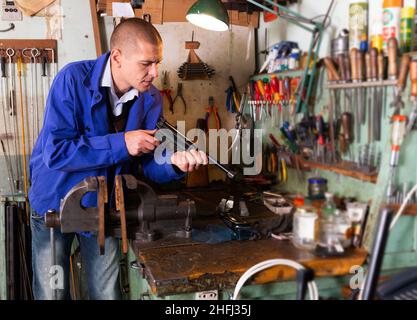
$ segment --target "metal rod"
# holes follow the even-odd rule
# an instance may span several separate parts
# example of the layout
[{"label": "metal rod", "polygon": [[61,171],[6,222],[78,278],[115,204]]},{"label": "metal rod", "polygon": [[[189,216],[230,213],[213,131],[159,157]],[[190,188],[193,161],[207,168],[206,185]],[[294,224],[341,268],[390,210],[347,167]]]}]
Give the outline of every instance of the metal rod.
[{"label": "metal rod", "polygon": [[398,83],[397,82],[396,80],[386,80],[382,81],[366,81],[355,83],[331,83],[327,84],[327,88],[330,89],[343,89],[360,88],[387,87],[394,86]]},{"label": "metal rod", "polygon": [[[157,124],[157,128],[160,129],[168,129],[172,131],[179,136],[185,140],[185,145],[187,149],[192,148],[196,150],[198,150],[197,146],[190,140],[162,117],[160,117]],[[209,155],[207,154],[208,162],[215,165],[219,168],[226,173],[229,178],[233,179],[236,177],[236,173],[233,172],[229,170]],[[174,138],[173,140],[170,139],[176,148],[178,145]],[[168,135],[167,137],[166,135],[167,139],[169,139]]]},{"label": "metal rod", "polygon": [[16,107],[16,102],[15,79],[15,68],[12,62],[12,58],[16,51],[12,48],[7,48],[6,51],[8,57],[9,75],[8,73],[9,81],[9,96],[11,116],[12,116],[14,121],[12,121],[14,134],[15,135],[14,139],[15,157],[15,161],[17,180],[17,184],[16,189],[21,190],[21,184],[20,182],[22,178],[22,170],[21,163],[18,156],[19,155],[20,145],[18,126],[18,117]]},{"label": "metal rod", "polygon": [[18,71],[19,87],[20,107],[21,119],[21,127],[22,133],[21,131],[22,148],[23,166],[24,184],[25,204],[25,208],[27,221],[28,225],[30,220],[29,217],[29,212],[28,191],[28,187],[27,164],[26,154],[25,135],[24,116],[23,101],[23,97],[22,74],[22,59],[20,55],[18,58],[18,63],[17,67]]}]

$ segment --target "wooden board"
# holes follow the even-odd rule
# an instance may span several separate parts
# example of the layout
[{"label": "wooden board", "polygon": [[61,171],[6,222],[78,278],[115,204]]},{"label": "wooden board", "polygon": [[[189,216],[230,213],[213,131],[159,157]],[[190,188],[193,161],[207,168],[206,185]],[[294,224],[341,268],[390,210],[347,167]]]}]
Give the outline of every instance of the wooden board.
[{"label": "wooden board", "polygon": [[[345,275],[349,273],[352,266],[363,264],[367,255],[366,251],[359,249],[351,250],[343,257],[321,258],[315,256],[309,251],[296,249],[290,242],[270,239],[254,241],[232,241],[219,244],[193,244],[178,246],[171,246],[139,250],[135,248],[139,262],[142,264],[144,274],[154,294],[159,296],[225,288],[233,288],[242,274],[248,269],[254,265],[265,260],[281,258],[295,260],[308,267],[314,269],[316,277]],[[283,266],[276,266],[261,272],[253,278],[252,284],[263,284],[278,281],[294,280],[296,273],[294,269]]]},{"label": "wooden board", "polygon": [[[57,45],[57,41],[48,39],[0,39],[0,55],[6,57],[6,61],[8,62],[8,57],[5,51],[8,47],[14,49],[15,53],[12,58],[12,62],[15,63],[17,62],[18,55],[22,55],[22,60],[25,64],[30,62],[30,57],[26,57],[22,54],[22,50],[26,48],[37,48],[41,54],[36,58],[36,62],[39,63],[41,62],[42,56],[46,54],[48,59],[48,63],[52,63],[52,51],[43,49],[50,48],[54,50],[54,62],[57,63],[58,58]],[[25,50],[25,55],[30,56],[30,50]]]}]

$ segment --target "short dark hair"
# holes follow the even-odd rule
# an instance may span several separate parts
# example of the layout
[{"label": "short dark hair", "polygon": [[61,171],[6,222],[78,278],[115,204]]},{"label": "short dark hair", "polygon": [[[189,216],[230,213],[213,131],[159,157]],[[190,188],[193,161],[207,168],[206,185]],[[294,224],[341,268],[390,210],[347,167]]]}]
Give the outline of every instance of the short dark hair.
[{"label": "short dark hair", "polygon": [[133,39],[138,39],[146,42],[153,45],[159,45],[162,43],[162,39],[159,33],[155,27],[150,23],[142,19],[138,18],[128,18],[119,23],[114,30],[111,36],[110,41],[110,50],[115,48],[132,47],[136,47],[136,43]]}]

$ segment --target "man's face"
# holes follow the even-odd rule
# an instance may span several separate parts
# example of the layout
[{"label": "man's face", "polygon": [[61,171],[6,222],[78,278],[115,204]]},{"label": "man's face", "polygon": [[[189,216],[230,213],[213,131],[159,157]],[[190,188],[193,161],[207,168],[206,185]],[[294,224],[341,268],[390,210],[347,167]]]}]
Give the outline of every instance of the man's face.
[{"label": "man's face", "polygon": [[158,77],[158,66],[162,59],[162,45],[155,45],[145,42],[141,42],[137,41],[136,49],[130,48],[123,51],[127,52],[118,51],[120,52],[113,58],[117,60],[119,78],[123,83],[123,84],[134,88],[141,92],[149,90],[150,86],[154,79]]}]

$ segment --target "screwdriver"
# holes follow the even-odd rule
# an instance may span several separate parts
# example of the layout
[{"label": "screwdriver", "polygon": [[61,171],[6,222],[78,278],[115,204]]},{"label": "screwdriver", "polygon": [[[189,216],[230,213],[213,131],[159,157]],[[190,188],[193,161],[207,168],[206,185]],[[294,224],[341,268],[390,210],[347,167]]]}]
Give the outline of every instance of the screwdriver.
[{"label": "screwdriver", "polygon": [[391,144],[391,154],[389,163],[390,167],[389,181],[387,191],[387,197],[388,201],[392,201],[394,194],[394,185],[396,170],[398,164],[400,149],[404,139],[406,131],[406,127],[407,117],[403,115],[393,115],[392,118]]},{"label": "screwdriver", "polygon": [[317,148],[318,155],[317,153],[317,158],[320,158],[321,162],[325,163],[324,162],[324,147],[325,143],[324,130],[324,123],[323,118],[321,115],[317,115],[316,118],[316,126],[318,137],[317,141],[317,145],[318,149]]}]

